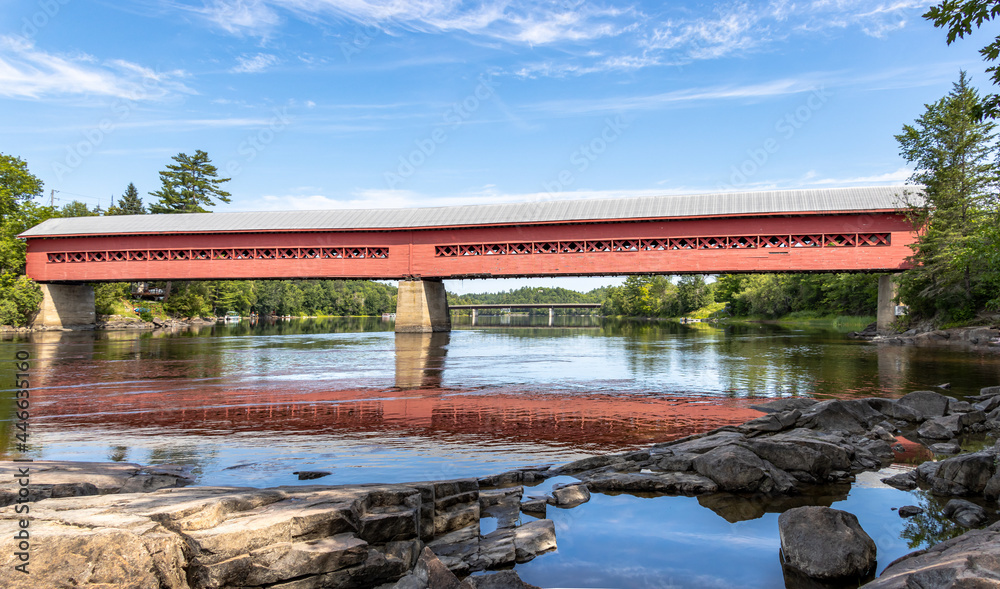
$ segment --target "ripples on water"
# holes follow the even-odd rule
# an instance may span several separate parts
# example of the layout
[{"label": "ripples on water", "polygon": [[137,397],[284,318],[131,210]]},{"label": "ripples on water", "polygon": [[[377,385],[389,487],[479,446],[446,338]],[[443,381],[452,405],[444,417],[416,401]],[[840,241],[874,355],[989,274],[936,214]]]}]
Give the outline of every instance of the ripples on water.
[{"label": "ripples on water", "polygon": [[[193,463],[202,483],[265,486],[297,483],[291,472],[300,469],[333,470],[329,482],[395,481],[480,475],[522,465],[571,460],[586,455],[641,447],[754,417],[748,406],[765,398],[788,396],[894,396],[950,380],[953,393],[963,394],[1000,380],[997,358],[946,351],[880,346],[850,340],[837,332],[792,330],[769,325],[709,326],[564,317],[553,327],[498,323],[502,319],[480,316],[477,328],[461,324],[450,334],[393,334],[392,324],[373,319],[316,319],[266,325],[223,325],[174,333],[103,332],[43,333],[0,342],[7,358],[19,347],[33,356],[33,457]],[[11,416],[10,400],[0,415]]]}]

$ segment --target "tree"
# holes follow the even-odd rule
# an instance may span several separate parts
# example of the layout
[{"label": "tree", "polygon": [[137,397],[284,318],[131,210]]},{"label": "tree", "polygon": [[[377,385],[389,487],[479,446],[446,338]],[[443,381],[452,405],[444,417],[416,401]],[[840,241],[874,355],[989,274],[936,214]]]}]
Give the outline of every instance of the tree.
[{"label": "tree", "polygon": [[150,212],[155,214],[166,213],[202,213],[209,212],[201,206],[215,206],[214,198],[225,203],[230,203],[229,193],[221,189],[220,185],[231,180],[230,178],[219,178],[217,168],[212,165],[207,153],[198,149],[193,157],[182,152],[172,158],[177,164],[167,164],[167,170],[159,172],[163,188],[149,195],[159,198],[157,202],[150,204]]},{"label": "tree", "polygon": [[[947,29],[947,45],[951,44],[956,40],[971,34],[974,26],[978,29],[985,22],[991,21],[1000,16],[1000,0],[943,0],[937,5],[932,7],[922,17],[932,21],[935,27]],[[986,96],[976,111],[976,118],[996,118],[1000,113],[1000,96],[993,94]],[[993,42],[979,50],[985,61],[994,62],[1000,57],[1000,36],[996,36]],[[995,84],[1000,84],[1000,67],[993,65],[986,69]]]},{"label": "tree", "polygon": [[43,185],[42,181],[29,172],[26,162],[15,156],[10,156],[0,153],[0,222],[4,221],[8,216],[14,214],[21,205],[41,195]]},{"label": "tree", "polygon": [[95,216],[99,215],[99,211],[89,209],[85,203],[74,200],[64,205],[59,211],[58,217],[80,217]]},{"label": "tree", "polygon": [[107,211],[107,215],[139,215],[147,213],[136,188],[133,183],[130,183],[125,192],[116,204],[111,205]]},{"label": "tree", "polygon": [[996,221],[997,191],[1000,186],[1000,167],[997,163],[995,126],[991,121],[979,119],[984,103],[964,71],[950,93],[939,101],[926,106],[926,111],[911,125],[906,125],[896,138],[901,148],[901,156],[917,168],[909,182],[924,186],[924,202],[910,204],[910,215],[920,233],[910,259],[916,266],[901,278],[900,294],[920,316],[940,315],[946,321],[969,320],[990,295],[983,291],[983,268],[974,266],[984,244],[983,236]]}]

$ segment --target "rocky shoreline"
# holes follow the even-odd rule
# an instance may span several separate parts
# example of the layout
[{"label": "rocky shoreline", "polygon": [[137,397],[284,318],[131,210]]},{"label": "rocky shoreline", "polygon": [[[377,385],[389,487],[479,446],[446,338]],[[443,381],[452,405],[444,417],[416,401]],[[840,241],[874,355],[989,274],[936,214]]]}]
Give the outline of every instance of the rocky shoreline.
[{"label": "rocky shoreline", "polygon": [[168,329],[194,326],[213,325],[218,322],[214,319],[197,318],[179,319],[164,319],[156,318],[152,321],[147,322],[139,319],[116,316],[99,316],[96,324],[61,327],[38,326],[16,327],[5,325],[0,325],[0,333],[28,333],[52,331],[103,331],[142,330]]},{"label": "rocky shoreline", "polygon": [[859,332],[853,332],[848,335],[854,338],[892,345],[935,346],[952,346],[979,350],[1000,351],[1000,327],[967,327],[944,329],[911,329],[899,334],[881,335],[877,334],[874,323]]},{"label": "rocky shoreline", "polygon": [[[969,434],[995,436],[1000,430],[1000,387],[990,387],[964,402],[932,391],[916,391],[899,399],[815,400],[790,397],[754,407],[765,414],[743,424],[659,444],[645,450],[592,457],[562,465],[525,468],[480,478],[387,485],[301,486],[262,489],[191,486],[190,474],[181,467],[34,462],[29,484],[21,487],[16,473],[23,463],[1,463],[0,525],[15,531],[25,501],[30,508],[31,579],[15,570],[18,538],[3,534],[0,585],[7,587],[73,586],[120,587],[317,589],[322,587],[418,589],[434,587],[527,587],[511,569],[478,576],[472,574],[509,568],[556,548],[555,526],[545,510],[572,508],[588,501],[592,493],[628,493],[643,496],[693,495],[721,515],[757,510],[783,511],[779,524],[787,586],[842,586],[847,582],[872,588],[1000,586],[1000,522],[896,560],[874,581],[874,545],[851,514],[810,505],[810,494],[829,485],[847,486],[859,473],[879,470],[920,446],[940,453],[961,451],[956,442]],[[900,489],[922,488],[950,500],[944,514],[961,525],[976,529],[994,517],[1000,490],[1000,447],[996,446],[926,463],[882,480]],[[531,487],[556,476],[572,476],[577,482],[552,486],[550,493],[531,495]],[[480,519],[496,518],[497,530],[483,534]]]}]

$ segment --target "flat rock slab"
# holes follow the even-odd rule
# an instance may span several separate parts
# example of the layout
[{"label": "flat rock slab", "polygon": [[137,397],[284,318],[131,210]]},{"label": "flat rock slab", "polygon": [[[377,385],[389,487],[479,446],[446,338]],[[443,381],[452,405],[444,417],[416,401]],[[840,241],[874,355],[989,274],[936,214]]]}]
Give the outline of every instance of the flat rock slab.
[{"label": "flat rock slab", "polygon": [[2,461],[0,465],[0,506],[6,506],[14,503],[22,486],[20,480],[28,481],[29,500],[34,502],[54,497],[70,497],[124,493],[141,493],[154,491],[163,488],[183,487],[194,483],[190,467],[179,465],[144,466],[132,463],[51,461],[40,460],[31,462]]},{"label": "flat rock slab", "polygon": [[898,589],[960,587],[979,588],[1000,587],[1000,522],[982,530],[970,531],[958,537],[938,544],[928,549],[914,552],[891,563],[876,580],[863,586],[866,589]]}]

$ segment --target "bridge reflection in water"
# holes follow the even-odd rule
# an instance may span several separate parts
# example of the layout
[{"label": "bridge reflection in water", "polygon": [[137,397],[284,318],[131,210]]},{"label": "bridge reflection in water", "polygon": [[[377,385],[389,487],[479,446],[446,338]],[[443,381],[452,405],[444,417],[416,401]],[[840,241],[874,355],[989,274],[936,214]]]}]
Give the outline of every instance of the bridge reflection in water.
[{"label": "bridge reflection in water", "polygon": [[[951,380],[954,391],[1000,377],[997,361],[902,347],[871,346],[763,327],[720,329],[635,325],[638,332],[626,337],[624,327],[602,324],[589,329],[507,328],[399,335],[375,321],[355,333],[330,333],[329,325],[276,326],[270,335],[257,332],[238,337],[205,337],[205,333],[238,334],[240,327],[215,328],[199,333],[38,333],[16,346],[32,353],[32,457],[147,460],[154,456],[202,464],[209,481],[258,485],[258,479],[211,478],[243,460],[268,458],[290,473],[283,461],[310,460],[318,465],[357,466],[344,482],[438,476],[416,467],[420,461],[464,463],[447,474],[467,476],[519,464],[568,460],[588,454],[636,448],[755,417],[752,395],[795,393],[893,395]],[[0,405],[0,440],[9,444],[12,406],[7,398]],[[14,343],[0,339],[0,352],[13,356]]]}]

